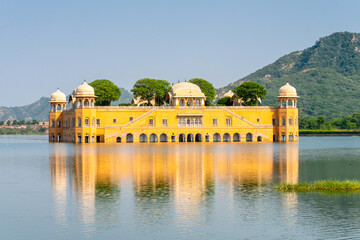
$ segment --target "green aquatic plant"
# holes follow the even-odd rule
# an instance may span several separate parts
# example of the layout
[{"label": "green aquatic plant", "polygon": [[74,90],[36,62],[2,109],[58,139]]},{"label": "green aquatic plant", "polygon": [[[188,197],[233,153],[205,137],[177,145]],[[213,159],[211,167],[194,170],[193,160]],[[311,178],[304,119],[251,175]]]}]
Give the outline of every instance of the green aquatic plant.
[{"label": "green aquatic plant", "polygon": [[322,180],[320,181],[316,181],[311,183],[309,182],[302,183],[296,184],[280,184],[275,186],[275,189],[286,191],[355,191],[360,190],[360,181],[356,180],[345,180],[341,181],[335,180]]}]

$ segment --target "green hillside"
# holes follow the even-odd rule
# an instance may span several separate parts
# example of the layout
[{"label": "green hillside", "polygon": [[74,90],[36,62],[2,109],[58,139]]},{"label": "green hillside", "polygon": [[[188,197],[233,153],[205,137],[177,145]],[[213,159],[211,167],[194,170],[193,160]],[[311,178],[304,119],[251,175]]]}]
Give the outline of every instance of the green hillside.
[{"label": "green hillside", "polygon": [[302,117],[323,115],[329,117],[337,117],[349,115],[356,111],[360,110],[360,71],[360,33],[339,32],[326,37],[320,38],[313,46],[302,51],[297,51],[284,56],[273,63],[229,85],[217,90],[218,96],[222,96],[224,93],[245,81],[254,81],[264,85],[268,92],[267,99],[263,101],[263,105],[277,105],[277,92],[280,87],[288,82],[296,88],[300,97],[298,106]]}]

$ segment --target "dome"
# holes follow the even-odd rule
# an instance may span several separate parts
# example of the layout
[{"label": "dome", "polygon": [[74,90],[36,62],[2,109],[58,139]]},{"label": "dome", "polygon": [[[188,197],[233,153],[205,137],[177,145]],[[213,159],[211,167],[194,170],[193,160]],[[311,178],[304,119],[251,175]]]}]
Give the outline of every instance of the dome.
[{"label": "dome", "polygon": [[183,82],[173,85],[170,91],[170,95],[174,97],[198,97],[205,98],[205,96],[203,92],[201,91],[200,87],[192,83],[186,82]]},{"label": "dome", "polygon": [[279,97],[298,97],[297,94],[296,89],[288,83],[285,83],[287,84],[283,86],[279,89],[278,96]]},{"label": "dome", "polygon": [[73,95],[75,95],[75,97],[95,97],[94,88],[87,84],[85,80],[83,83],[74,90]]},{"label": "dome", "polygon": [[58,89],[53,93],[52,92],[51,97],[50,102],[66,102],[66,95]]}]

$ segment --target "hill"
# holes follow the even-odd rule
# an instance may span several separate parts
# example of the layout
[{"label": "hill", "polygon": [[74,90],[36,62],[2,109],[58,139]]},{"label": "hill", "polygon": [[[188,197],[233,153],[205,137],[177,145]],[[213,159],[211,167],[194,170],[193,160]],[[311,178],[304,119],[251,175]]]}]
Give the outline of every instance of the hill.
[{"label": "hill", "polygon": [[[48,121],[48,115],[50,108],[49,102],[51,98],[43,97],[33,103],[25,106],[17,107],[0,107],[0,121],[15,120],[30,120],[35,119],[39,121]],[[127,103],[131,102],[132,94],[128,91],[120,87],[122,94],[119,101],[115,102],[111,105],[117,105],[120,103]]]},{"label": "hill", "polygon": [[288,82],[296,88],[300,97],[298,104],[299,110],[302,117],[323,115],[329,117],[337,117],[349,115],[356,111],[360,111],[360,104],[358,104],[360,97],[360,33],[338,32],[319,39],[313,46],[304,50],[293,52],[280,58],[276,61],[253,73],[231,84],[217,90],[217,95],[221,97],[224,93],[245,81],[254,81],[259,83],[267,89],[268,93],[267,98],[263,102],[264,105],[277,105],[277,92],[280,87]]}]

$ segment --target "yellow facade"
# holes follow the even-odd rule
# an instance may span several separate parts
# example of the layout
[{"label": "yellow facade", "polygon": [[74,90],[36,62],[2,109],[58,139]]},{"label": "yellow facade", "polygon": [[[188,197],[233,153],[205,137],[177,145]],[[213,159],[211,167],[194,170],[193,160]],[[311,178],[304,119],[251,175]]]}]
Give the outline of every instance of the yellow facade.
[{"label": "yellow facade", "polygon": [[174,85],[167,98],[171,106],[148,106],[144,107],[132,106],[115,106],[107,107],[93,106],[95,96],[89,85],[83,83],[71,94],[72,108],[66,109],[63,98],[52,97],[51,103],[52,109],[49,115],[50,126],[49,131],[49,142],[65,142],[88,143],[103,142],[108,143],[115,142],[119,143],[144,142],[249,142],[298,141],[298,110],[296,106],[296,93],[288,93],[295,88],[289,89],[287,84],[279,90],[279,106],[275,107],[256,106],[252,107],[242,106],[212,107],[204,106],[205,96],[189,83],[182,83]]}]

